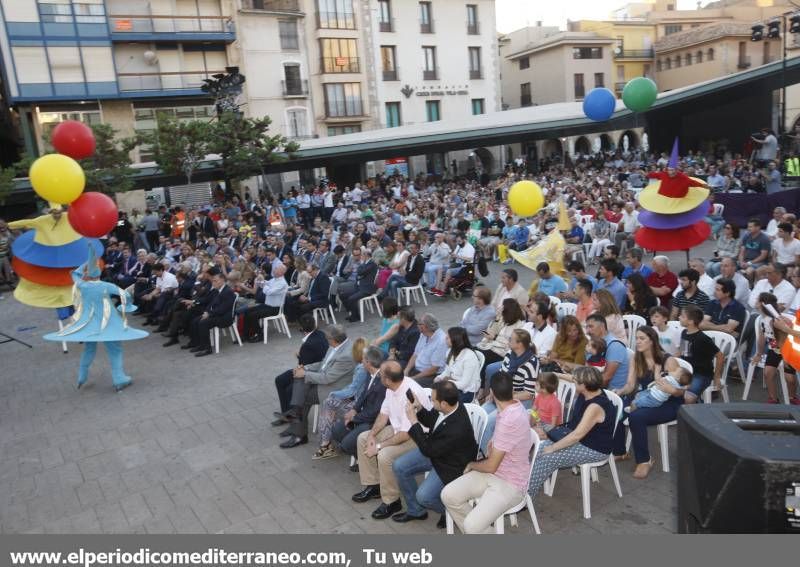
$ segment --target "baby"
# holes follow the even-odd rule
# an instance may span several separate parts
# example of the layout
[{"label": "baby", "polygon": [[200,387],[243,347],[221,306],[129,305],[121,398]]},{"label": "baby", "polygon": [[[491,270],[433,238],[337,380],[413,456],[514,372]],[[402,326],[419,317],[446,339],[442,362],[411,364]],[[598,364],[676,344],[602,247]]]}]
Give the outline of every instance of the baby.
[{"label": "baby", "polygon": [[607,346],[605,340],[597,338],[591,339],[587,345],[586,365],[597,368],[601,373],[604,369],[606,364],[605,355]]},{"label": "baby", "polygon": [[[691,364],[679,358],[670,357],[664,367],[665,372],[662,372],[662,376],[672,387],[679,388],[684,388],[690,384],[693,370]],[[631,412],[639,408],[653,408],[658,407],[668,400],[671,394],[663,390],[654,381],[649,384],[648,388],[637,393],[635,399],[625,411]]]}]

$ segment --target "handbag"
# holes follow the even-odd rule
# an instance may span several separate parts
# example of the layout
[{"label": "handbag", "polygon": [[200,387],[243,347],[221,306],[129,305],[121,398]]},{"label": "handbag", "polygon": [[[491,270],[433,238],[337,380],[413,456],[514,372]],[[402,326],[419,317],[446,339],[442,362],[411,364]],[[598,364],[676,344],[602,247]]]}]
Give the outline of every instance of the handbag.
[{"label": "handbag", "polygon": [[565,425],[560,425],[555,427],[546,433],[548,438],[554,443],[559,441],[571,433],[573,431]]}]

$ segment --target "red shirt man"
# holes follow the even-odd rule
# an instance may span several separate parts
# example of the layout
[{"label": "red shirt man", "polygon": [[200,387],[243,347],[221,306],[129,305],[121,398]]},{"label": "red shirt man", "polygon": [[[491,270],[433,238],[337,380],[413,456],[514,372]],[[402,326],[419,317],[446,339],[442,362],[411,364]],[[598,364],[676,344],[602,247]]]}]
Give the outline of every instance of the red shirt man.
[{"label": "red shirt man", "polygon": [[661,306],[670,307],[673,291],[678,287],[678,278],[673,272],[669,271],[669,259],[665,256],[657,256],[653,258],[652,265],[654,271],[647,277],[646,282],[653,292],[659,298]]}]

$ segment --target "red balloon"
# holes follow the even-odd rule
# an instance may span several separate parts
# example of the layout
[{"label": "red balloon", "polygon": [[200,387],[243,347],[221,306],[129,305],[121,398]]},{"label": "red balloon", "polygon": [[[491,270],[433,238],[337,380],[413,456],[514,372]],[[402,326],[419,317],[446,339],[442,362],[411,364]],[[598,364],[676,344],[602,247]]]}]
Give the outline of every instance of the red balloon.
[{"label": "red balloon", "polygon": [[54,128],[52,132],[51,141],[54,148],[60,153],[77,160],[90,157],[95,151],[96,143],[94,135],[91,128],[81,122],[75,121],[64,121]]},{"label": "red balloon", "polygon": [[105,236],[115,227],[118,219],[118,209],[113,199],[104,194],[96,192],[84,192],[79,198],[69,204],[68,213],[68,219],[70,224],[76,232],[85,237],[98,238]]}]

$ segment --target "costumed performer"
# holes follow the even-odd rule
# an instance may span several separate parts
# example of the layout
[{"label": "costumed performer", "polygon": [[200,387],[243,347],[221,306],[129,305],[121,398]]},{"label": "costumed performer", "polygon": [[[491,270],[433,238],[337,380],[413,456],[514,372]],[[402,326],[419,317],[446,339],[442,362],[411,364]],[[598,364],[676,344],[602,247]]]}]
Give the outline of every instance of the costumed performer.
[{"label": "costumed performer", "polygon": [[[84,342],[84,350],[81,357],[77,383],[78,389],[87,381],[89,369],[95,357],[98,342],[104,343],[110,361],[114,388],[119,391],[130,385],[132,381],[131,377],[125,374],[123,367],[122,341],[141,339],[149,334],[145,331],[128,327],[126,313],[137,310],[128,293],[114,284],[98,280],[101,274],[94,248],[89,246],[89,261],[72,272],[72,278],[74,282],[73,295],[73,303],[76,309],[73,322],[60,331],[45,335],[43,339],[51,341]],[[112,294],[120,297],[120,305],[115,309],[111,298]]]}]

